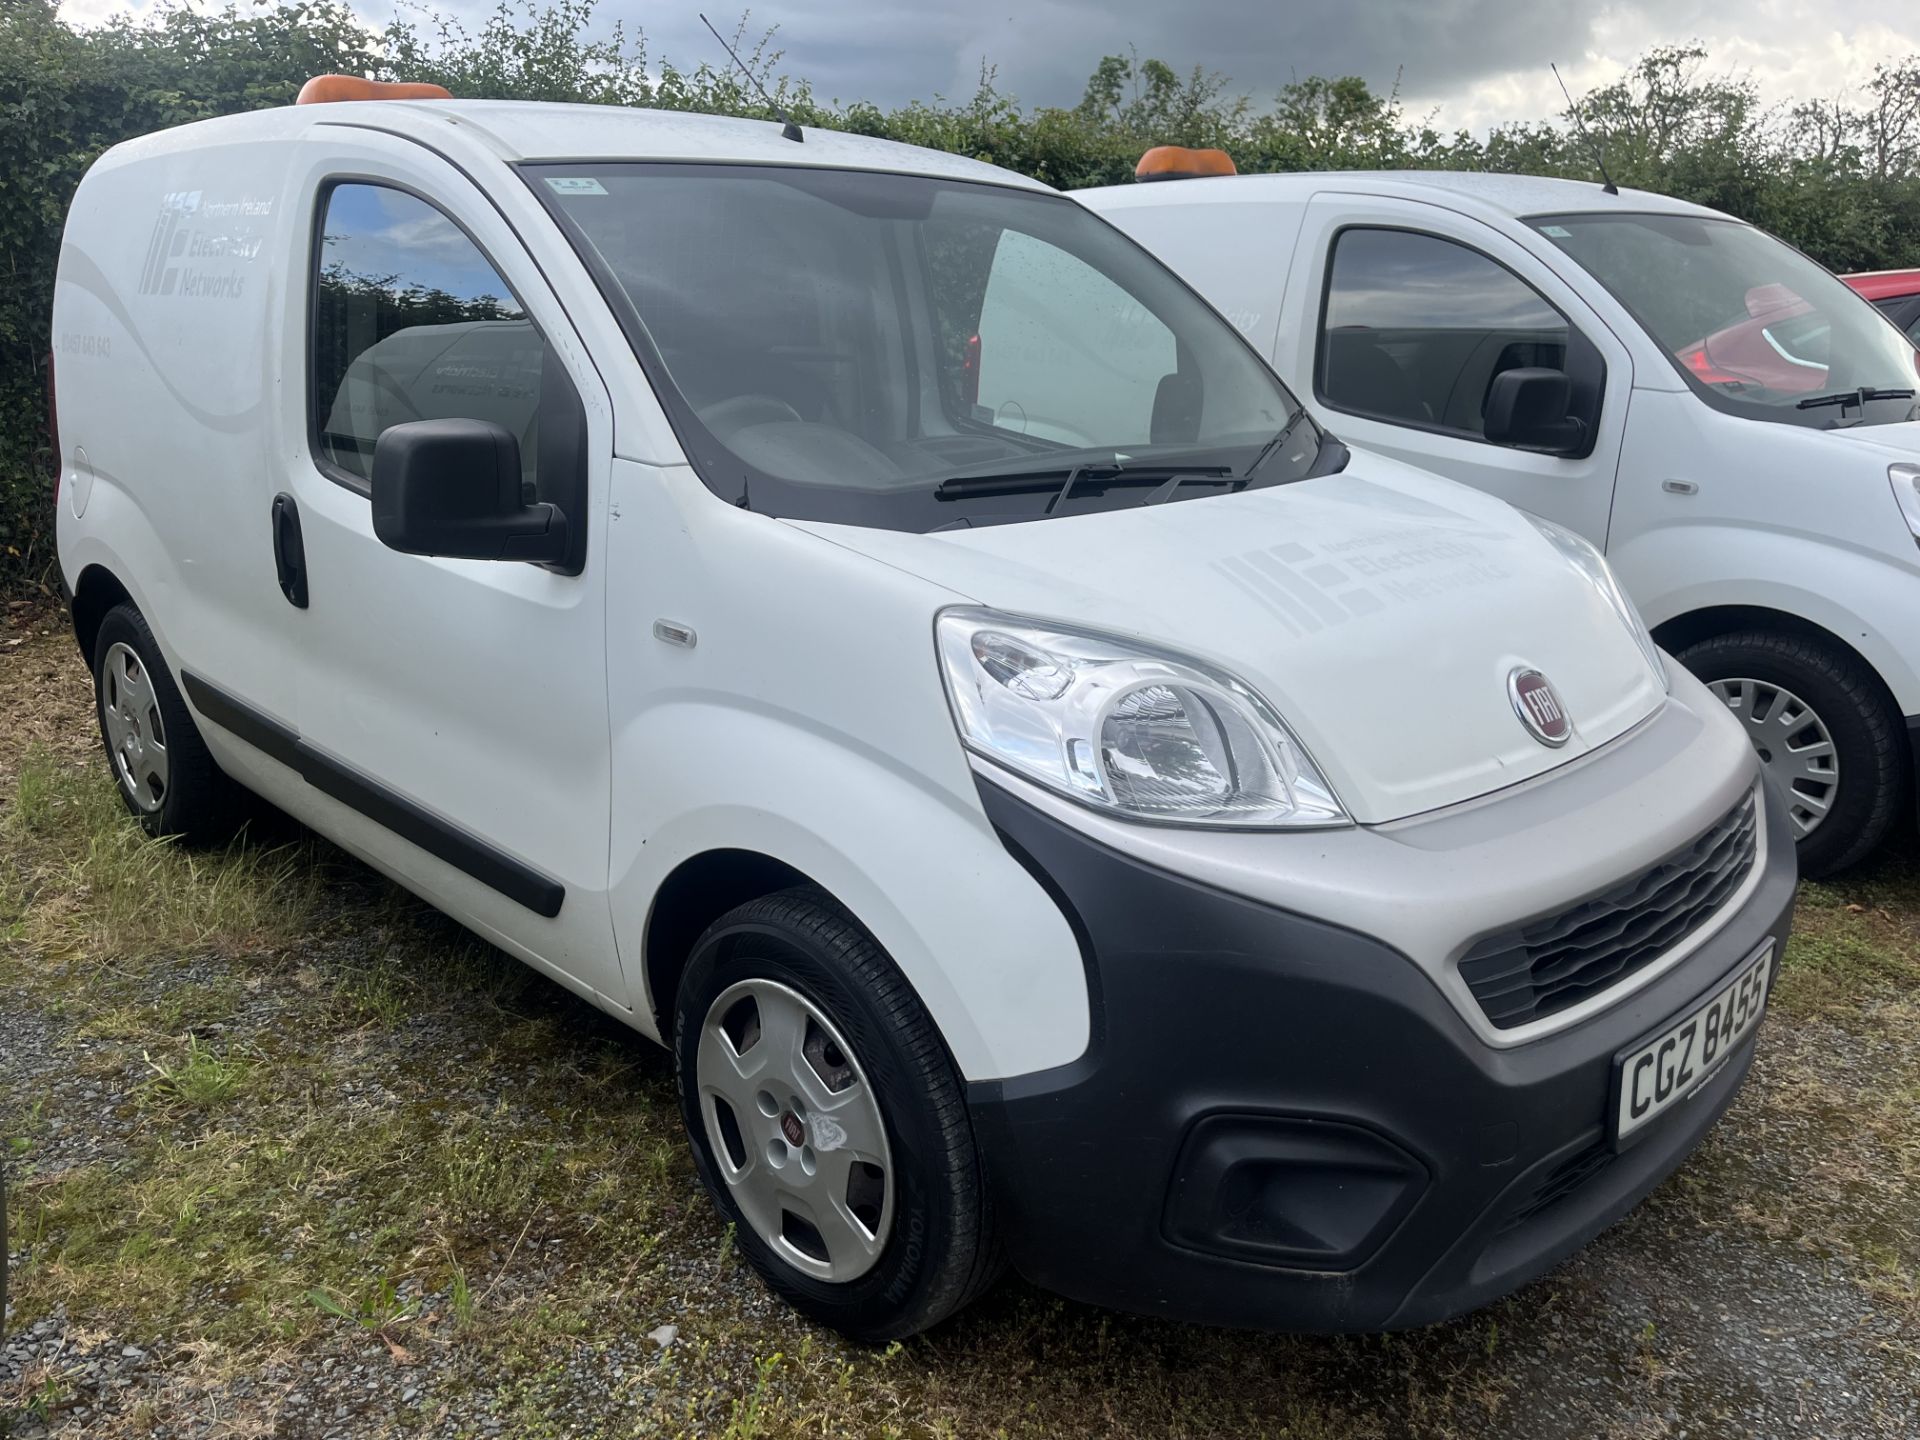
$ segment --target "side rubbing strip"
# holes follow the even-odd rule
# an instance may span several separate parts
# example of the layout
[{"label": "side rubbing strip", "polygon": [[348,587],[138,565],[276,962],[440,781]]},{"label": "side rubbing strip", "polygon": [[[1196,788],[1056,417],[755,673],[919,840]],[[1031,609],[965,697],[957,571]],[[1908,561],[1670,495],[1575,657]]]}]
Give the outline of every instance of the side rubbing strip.
[{"label": "side rubbing strip", "polygon": [[293,730],[188,672],[182,675],[188,696],[198,713],[275,760],[294,769],[309,784],[542,917],[552,918],[560,912],[565,896],[564,886],[366,775],[307,744]]},{"label": "side rubbing strip", "polygon": [[281,763],[300,771],[300,742],[296,732],[188,672],[183,672],[184,687],[195,709],[208,719]]}]

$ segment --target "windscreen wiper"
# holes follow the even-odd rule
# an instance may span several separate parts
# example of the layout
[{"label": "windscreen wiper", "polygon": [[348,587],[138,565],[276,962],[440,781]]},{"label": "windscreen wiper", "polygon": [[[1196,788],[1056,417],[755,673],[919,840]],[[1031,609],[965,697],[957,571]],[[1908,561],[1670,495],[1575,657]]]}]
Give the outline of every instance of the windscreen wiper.
[{"label": "windscreen wiper", "polygon": [[1192,483],[1233,486],[1236,491],[1246,483],[1246,478],[1227,474],[1200,473],[1188,470],[1173,475],[1144,498],[1141,503],[1143,507],[1159,504],[1171,500],[1182,485]]},{"label": "windscreen wiper", "polygon": [[1222,465],[1201,465],[1166,463],[1123,465],[1108,461],[1037,469],[951,477],[939,483],[932,492],[935,500],[951,500],[978,495],[999,495],[1055,491],[1055,505],[1076,487],[1095,484],[1103,488],[1115,485],[1158,484],[1175,476],[1232,477],[1232,468]]},{"label": "windscreen wiper", "polygon": [[1803,410],[1836,405],[1846,408],[1857,408],[1869,401],[1880,400],[1913,399],[1916,392],[1910,388],[1881,389],[1863,386],[1854,390],[1837,392],[1805,398],[1796,402],[1796,408]]},{"label": "windscreen wiper", "polygon": [[1304,405],[1296,405],[1294,411],[1284,424],[1256,455],[1240,477],[1243,481],[1250,480],[1272,453],[1282,446],[1307,413]]}]

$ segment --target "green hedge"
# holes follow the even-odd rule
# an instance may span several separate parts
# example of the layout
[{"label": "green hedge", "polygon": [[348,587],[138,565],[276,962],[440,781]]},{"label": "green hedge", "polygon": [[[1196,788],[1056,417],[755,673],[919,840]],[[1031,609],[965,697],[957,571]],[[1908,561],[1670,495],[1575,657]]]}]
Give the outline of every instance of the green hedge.
[{"label": "green hedge", "polygon": [[[1756,221],[1840,270],[1920,264],[1920,59],[1880,66],[1857,108],[1829,103],[1762,110],[1749,84],[1710,73],[1697,47],[1662,48],[1555,120],[1504,128],[1483,139],[1408,120],[1395,97],[1374,94],[1362,80],[1307,78],[1259,101],[1230,92],[1224,78],[1127,55],[1101,59],[1078,106],[1023,110],[984,68],[975,95],[960,103],[937,99],[894,109],[819,101],[805,82],[782,77],[772,38],[737,35],[752,67],[802,121],[972,155],[1068,188],[1123,180],[1150,143],[1223,145],[1245,171],[1398,167],[1457,168],[1593,176],[1591,135],[1604,135],[1614,179],[1691,198]],[[474,34],[451,20],[368,29],[339,0],[308,0],[207,13],[171,8],[87,30],[62,23],[49,0],[8,0],[0,13],[0,491],[0,591],[53,585],[51,474],[45,403],[51,293],[64,211],[81,174],[102,151],[123,138],[214,115],[288,103],[308,76],[333,71],[442,82],[460,96],[583,101],[764,116],[765,108],[737,71],[707,62],[688,70],[649,54],[640,33],[592,26],[594,0],[503,6]]]}]

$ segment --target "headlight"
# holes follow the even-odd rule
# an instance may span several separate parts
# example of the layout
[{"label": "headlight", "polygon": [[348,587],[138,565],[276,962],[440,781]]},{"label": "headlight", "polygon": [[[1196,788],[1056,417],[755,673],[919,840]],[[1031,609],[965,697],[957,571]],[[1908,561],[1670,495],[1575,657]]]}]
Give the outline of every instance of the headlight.
[{"label": "headlight", "polygon": [[1347,816],[1309,757],[1272,708],[1242,681],[1196,660],[1100,634],[1014,618],[979,609],[949,609],[937,618],[937,644],[956,723],[968,747],[1043,785],[1093,806],[1136,819],[1235,828],[1282,828],[1346,823]]},{"label": "headlight", "polygon": [[1523,511],[1529,521],[1594,588],[1630,632],[1663,688],[1670,690],[1671,686],[1664,659],[1639,613],[1620,586],[1601,552],[1582,536],[1553,522]]},{"label": "headlight", "polygon": [[1908,525],[1916,540],[1920,542],[1920,465],[1897,463],[1889,467],[1888,473],[1896,498]]}]

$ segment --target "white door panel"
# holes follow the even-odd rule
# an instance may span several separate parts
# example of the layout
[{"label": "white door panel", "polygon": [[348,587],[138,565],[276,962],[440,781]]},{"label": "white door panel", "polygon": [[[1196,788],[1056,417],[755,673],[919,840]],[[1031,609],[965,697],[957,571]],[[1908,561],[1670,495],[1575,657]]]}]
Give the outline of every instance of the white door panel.
[{"label": "white door panel", "polygon": [[[1480,488],[1605,543],[1632,376],[1629,353],[1577,295],[1507,237],[1479,221],[1431,204],[1361,195],[1322,194],[1309,205],[1287,282],[1275,357],[1276,368],[1312,391],[1315,417],[1348,442]],[[1592,453],[1578,458],[1537,454],[1487,442],[1473,434],[1487,379],[1507,365],[1532,363],[1530,334],[1549,306],[1596,350],[1606,369]],[[1342,316],[1328,290],[1334,248],[1343,231],[1399,231],[1452,243],[1432,249],[1460,257],[1459,246],[1493,263],[1424,267],[1421,254],[1374,272],[1384,280]],[[1374,362],[1366,388],[1384,395],[1394,379],[1408,403],[1382,402],[1393,414],[1421,414],[1421,422],[1364,415],[1326,392],[1327,356],[1323,350],[1323,320],[1336,322],[1334,342],[1351,350],[1350,360]],[[1411,362],[1395,324],[1434,325],[1420,332],[1428,374]],[[1492,278],[1484,294],[1463,287],[1478,272]],[[1444,316],[1457,311],[1463,321],[1456,331],[1443,328]],[[1508,328],[1490,324],[1508,310]]]},{"label": "white door panel", "polygon": [[[441,309],[384,311],[409,317],[395,348],[354,386],[342,379],[337,404],[316,400],[319,441],[306,429],[306,383],[286,387],[292,445],[281,482],[300,507],[310,604],[298,617],[301,679],[295,721],[315,785],[380,822],[382,863],[432,895],[466,888],[474,898],[459,913],[618,1005],[627,1003],[605,896],[610,805],[605,660],[605,518],[612,437],[608,396],[539,270],[488,200],[452,168],[398,137],[342,134],[310,147],[302,196],[310,217],[333,176],[410,191],[388,235],[367,222],[331,224],[325,255],[355,277],[392,271],[391,256],[406,262],[399,288],[415,282],[453,297]],[[520,432],[524,451],[537,454],[519,359],[530,321],[545,345],[537,363],[563,367],[587,413],[588,500],[585,568],[575,576],[524,563],[441,559],[398,553],[374,537],[369,497],[344,471],[315,457],[351,457],[337,433],[359,428],[366,454],[380,427],[420,415],[489,419]],[[506,302],[525,319],[475,322],[471,261],[476,248],[509,290]],[[307,274],[292,288],[303,320],[289,325],[288,376],[307,377]],[[422,200],[455,220],[468,239],[441,225],[428,245],[418,243]],[[361,354],[374,331],[357,321],[338,327]],[[513,331],[511,347],[473,332]]]}]

